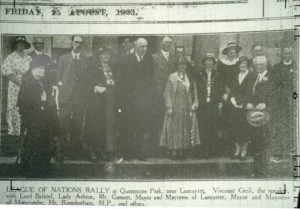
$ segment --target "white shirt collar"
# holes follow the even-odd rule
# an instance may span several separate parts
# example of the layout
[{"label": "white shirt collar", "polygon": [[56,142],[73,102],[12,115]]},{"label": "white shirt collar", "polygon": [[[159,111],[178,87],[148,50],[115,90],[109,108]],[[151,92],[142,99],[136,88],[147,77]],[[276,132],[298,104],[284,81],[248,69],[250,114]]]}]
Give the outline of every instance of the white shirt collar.
[{"label": "white shirt collar", "polygon": [[266,75],[268,71],[266,70],[267,71],[262,72],[264,73],[258,74],[259,80],[260,82],[263,78],[264,76],[265,78],[265,74]]},{"label": "white shirt collar", "polygon": [[35,49],[34,52],[35,50],[36,55],[42,55],[43,54],[42,51],[39,51]]},{"label": "white shirt collar", "polygon": [[169,56],[170,52],[164,51],[162,48],[161,51],[164,57],[165,55],[165,57],[168,56]]},{"label": "white shirt collar", "polygon": [[80,52],[76,53],[73,51],[71,53],[74,60],[76,56],[77,57],[79,61],[80,56]]},{"label": "white shirt collar", "polygon": [[228,65],[234,65],[238,62],[239,58],[238,57],[234,59],[231,61],[226,57],[225,57],[221,59],[222,63]]},{"label": "white shirt collar", "polygon": [[138,55],[135,51],[135,54],[139,63],[141,60],[142,58],[143,60],[143,56]]},{"label": "white shirt collar", "polygon": [[292,64],[293,60],[288,61],[290,62],[283,61],[283,63],[284,65],[288,65]]},{"label": "white shirt collar", "polygon": [[239,79],[238,77],[239,80],[240,85],[241,84],[247,75],[249,71],[247,70],[244,72],[240,71],[239,75]]}]

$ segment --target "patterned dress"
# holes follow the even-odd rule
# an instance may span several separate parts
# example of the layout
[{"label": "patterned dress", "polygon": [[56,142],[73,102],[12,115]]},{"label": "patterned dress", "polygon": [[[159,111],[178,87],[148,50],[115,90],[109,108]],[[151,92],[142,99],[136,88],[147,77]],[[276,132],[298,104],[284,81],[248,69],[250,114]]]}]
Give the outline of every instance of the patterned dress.
[{"label": "patterned dress", "polygon": [[[21,118],[19,113],[19,109],[16,104],[17,104],[17,100],[20,88],[20,87],[11,81],[9,81],[8,84],[8,89],[7,108],[6,117],[8,125],[8,135],[19,136],[20,132]],[[21,80],[22,75],[27,71],[29,70],[30,63],[31,61],[31,57],[25,54],[23,58],[16,52],[14,52],[7,56],[7,57],[4,61],[1,67],[3,76],[13,75],[17,77],[17,79]]]},{"label": "patterned dress", "polygon": [[170,126],[170,135],[168,143],[168,148],[171,149],[185,149],[189,148],[190,144],[190,140],[191,120],[190,112],[191,114],[191,107],[192,105],[188,99],[188,95],[187,92],[186,87],[182,82],[178,81],[178,84],[174,102],[172,118]]},{"label": "patterned dress", "polygon": [[176,72],[170,75],[164,93],[166,108],[172,108],[172,115],[169,115],[166,113],[163,127],[160,140],[160,146],[165,147],[169,150],[177,150],[177,151],[189,149],[195,145],[199,145],[200,141],[197,120],[196,113],[192,111],[192,105],[198,106],[197,92],[196,90],[194,81],[185,76],[185,78],[181,79]]}]

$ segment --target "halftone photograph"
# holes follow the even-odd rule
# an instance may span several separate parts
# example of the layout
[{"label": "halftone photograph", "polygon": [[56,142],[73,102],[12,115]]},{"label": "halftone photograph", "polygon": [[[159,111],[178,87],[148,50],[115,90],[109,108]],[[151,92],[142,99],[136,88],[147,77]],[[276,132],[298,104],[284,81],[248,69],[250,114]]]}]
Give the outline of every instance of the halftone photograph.
[{"label": "halftone photograph", "polygon": [[295,46],[294,30],[275,31],[227,33],[210,33],[182,35],[163,34],[159,35],[44,35],[2,34],[1,41],[1,127],[0,150],[0,178],[71,179],[136,179],[140,180],[193,179],[292,179],[292,157],[296,154],[298,63],[298,50]]}]

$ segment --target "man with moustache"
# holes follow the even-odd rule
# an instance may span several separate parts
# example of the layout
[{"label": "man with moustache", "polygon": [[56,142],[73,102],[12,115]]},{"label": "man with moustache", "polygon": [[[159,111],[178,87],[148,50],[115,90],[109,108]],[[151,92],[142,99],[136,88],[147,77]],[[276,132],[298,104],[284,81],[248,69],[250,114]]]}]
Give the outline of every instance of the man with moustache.
[{"label": "man with moustache", "polygon": [[83,40],[82,36],[72,36],[72,48],[71,52],[60,57],[58,64],[57,75],[57,84],[59,91],[58,101],[59,113],[59,118],[62,132],[62,136],[59,141],[58,150],[58,160],[62,160],[62,151],[68,151],[69,158],[78,158],[80,153],[82,144],[81,140],[84,123],[84,117],[86,108],[86,104],[88,92],[89,76],[87,70],[87,58],[81,51]]},{"label": "man with moustache", "polygon": [[120,73],[120,88],[121,96],[120,100],[122,113],[124,121],[124,126],[121,133],[123,141],[123,155],[126,161],[135,158],[142,160],[146,160],[147,155],[145,147],[147,141],[149,142],[153,128],[155,128],[153,115],[156,111],[154,106],[153,95],[153,76],[152,61],[151,57],[146,54],[147,50],[148,44],[145,38],[138,38],[135,42],[134,52],[127,55],[125,59],[127,63],[124,63],[123,69]]}]

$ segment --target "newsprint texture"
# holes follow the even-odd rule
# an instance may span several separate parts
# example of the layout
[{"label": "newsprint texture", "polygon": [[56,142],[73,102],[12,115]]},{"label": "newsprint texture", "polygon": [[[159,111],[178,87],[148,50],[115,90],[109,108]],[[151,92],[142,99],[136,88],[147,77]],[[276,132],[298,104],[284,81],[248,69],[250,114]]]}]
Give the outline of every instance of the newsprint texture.
[{"label": "newsprint texture", "polygon": [[146,1],[130,0],[93,0],[89,1],[71,0],[1,0],[0,4],[1,124],[0,151],[0,204],[134,206],[271,207],[300,208],[299,73],[299,53],[300,1],[294,0],[150,0]]}]

